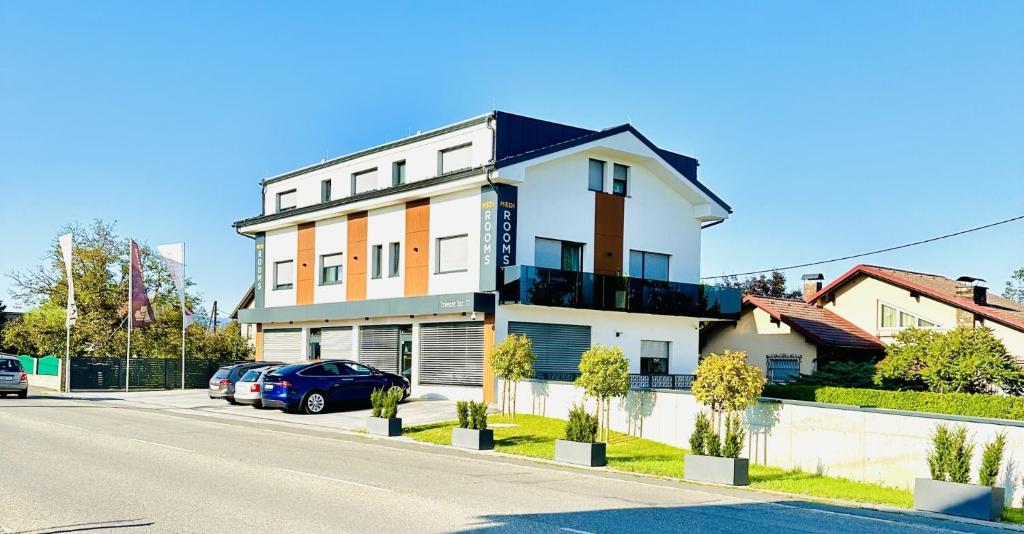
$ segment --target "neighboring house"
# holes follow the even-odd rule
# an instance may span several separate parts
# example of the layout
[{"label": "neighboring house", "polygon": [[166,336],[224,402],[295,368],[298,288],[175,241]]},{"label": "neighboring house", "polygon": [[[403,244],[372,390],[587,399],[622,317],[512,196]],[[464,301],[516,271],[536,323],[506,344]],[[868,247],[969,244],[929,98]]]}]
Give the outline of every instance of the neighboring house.
[{"label": "neighboring house", "polygon": [[743,297],[743,309],[739,321],[710,323],[701,333],[701,354],[721,353],[725,349],[747,352],[748,361],[764,370],[770,383],[783,383],[801,373],[806,374],[831,361],[870,361],[883,355],[884,347],[877,338],[829,310],[798,300],[747,296]]},{"label": "neighboring house", "polygon": [[253,306],[237,310],[240,323],[255,325],[256,358],[282,360],[335,357],[352,358],[410,378],[415,395],[492,400],[495,381],[485,355],[509,333],[526,334],[533,342],[538,376],[554,378],[576,373],[581,353],[596,342],[623,347],[633,373],[692,374],[697,364],[699,322],[739,317],[740,297],[736,290],[699,285],[702,227],[728,219],[731,208],[697,180],[697,160],[656,147],[630,124],[594,131],[497,111],[263,180],[262,215],[235,222],[236,231],[255,240]]},{"label": "neighboring house", "polygon": [[[255,294],[254,285],[251,285],[230,315],[230,319],[237,321],[239,310],[244,309],[252,309],[255,305]],[[256,339],[256,325],[251,323],[240,323],[240,331],[242,336],[246,338],[251,346],[255,347]]]}]

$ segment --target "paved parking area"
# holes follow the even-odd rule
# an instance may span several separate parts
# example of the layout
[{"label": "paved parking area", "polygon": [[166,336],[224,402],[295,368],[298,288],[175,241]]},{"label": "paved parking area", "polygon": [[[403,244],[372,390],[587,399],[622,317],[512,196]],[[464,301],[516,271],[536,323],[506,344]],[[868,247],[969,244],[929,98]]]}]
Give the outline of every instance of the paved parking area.
[{"label": "paved parking area", "polygon": [[[368,406],[336,410],[317,416],[288,413],[273,409],[258,409],[245,405],[232,405],[221,399],[210,399],[206,390],[127,392],[72,392],[71,397],[114,404],[128,404],[135,407],[175,411],[216,417],[253,419],[284,424],[299,424],[321,428],[348,431],[360,431],[365,429],[366,418],[371,414]],[[410,399],[399,406],[399,414],[405,426],[425,424],[455,419],[455,401]]]}]

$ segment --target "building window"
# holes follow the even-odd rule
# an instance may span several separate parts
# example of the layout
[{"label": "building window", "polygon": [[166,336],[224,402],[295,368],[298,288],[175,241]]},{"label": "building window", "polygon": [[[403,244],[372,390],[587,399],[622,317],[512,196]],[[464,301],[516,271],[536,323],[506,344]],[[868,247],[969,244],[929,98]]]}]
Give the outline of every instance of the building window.
[{"label": "building window", "polygon": [[317,360],[321,358],[321,329],[317,328],[310,328],[307,347],[307,360]]},{"label": "building window", "polygon": [[606,162],[594,159],[589,159],[589,189],[593,191],[603,192],[605,170]]},{"label": "building window", "polygon": [[628,185],[629,167],[621,164],[613,164],[613,176],[612,193],[616,195],[625,196],[628,194]]},{"label": "building window", "polygon": [[290,260],[275,262],[274,265],[274,289],[279,290],[292,289],[294,282],[294,262]]},{"label": "building window", "polygon": [[400,242],[392,242],[389,246],[389,277],[395,277],[399,276],[400,260]]},{"label": "building window", "polygon": [[630,250],[630,254],[629,259],[630,263],[629,270],[631,277],[655,280],[669,281],[669,255],[657,253],[635,250]]},{"label": "building window", "polygon": [[939,328],[938,324],[921,318],[913,314],[906,312],[895,307],[884,303],[880,303],[880,310],[879,317],[880,327],[884,329],[921,328]]},{"label": "building window", "polygon": [[641,340],[640,374],[668,374],[669,365],[670,342],[666,341]]},{"label": "building window", "polygon": [[366,170],[352,174],[352,194],[354,195],[374,190],[378,188],[377,175],[377,168]]},{"label": "building window", "polygon": [[277,204],[277,212],[281,212],[297,208],[297,194],[295,189],[278,193],[277,194],[276,198]]},{"label": "building window", "polygon": [[437,274],[466,271],[468,264],[468,235],[462,235],[438,238],[436,248],[437,252],[436,269]]},{"label": "building window", "polygon": [[799,355],[768,355],[766,358],[766,378],[770,384],[780,384],[787,383],[797,378],[800,373],[800,362],[802,357]]},{"label": "building window", "polygon": [[540,238],[535,238],[535,265],[538,267],[578,272],[582,272],[582,262],[583,244],[574,242]]},{"label": "building window", "polygon": [[321,285],[330,285],[342,283],[342,264],[343,254],[340,253],[321,255]]},{"label": "building window", "polygon": [[392,166],[392,186],[397,186],[406,183],[406,163],[403,159],[403,161],[394,162]]},{"label": "building window", "polygon": [[321,182],[321,203],[325,203],[331,201],[331,194],[332,182],[329,178]]},{"label": "building window", "polygon": [[438,162],[438,174],[442,175],[453,172],[470,168],[472,166],[471,159],[471,144],[466,144],[439,151]]},{"label": "building window", "polygon": [[372,278],[377,279],[381,278],[382,268],[382,257],[383,249],[382,245],[373,245],[372,250]]}]

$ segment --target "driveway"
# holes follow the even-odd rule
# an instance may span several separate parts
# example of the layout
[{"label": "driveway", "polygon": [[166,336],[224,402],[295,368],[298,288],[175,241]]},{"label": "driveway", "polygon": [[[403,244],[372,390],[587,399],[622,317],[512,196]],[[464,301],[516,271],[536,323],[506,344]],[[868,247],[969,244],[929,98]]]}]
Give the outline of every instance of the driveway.
[{"label": "driveway", "polygon": [[[216,417],[264,421],[283,424],[299,424],[321,428],[348,431],[361,431],[365,429],[366,420],[370,415],[370,407],[339,410],[316,416],[288,413],[279,410],[259,409],[244,405],[232,405],[223,400],[210,398],[205,390],[185,390],[138,392],[73,392],[70,397],[130,406],[204,415]],[[455,403],[451,401],[410,399],[399,406],[399,415],[403,420],[403,426],[426,424],[455,419]]]}]

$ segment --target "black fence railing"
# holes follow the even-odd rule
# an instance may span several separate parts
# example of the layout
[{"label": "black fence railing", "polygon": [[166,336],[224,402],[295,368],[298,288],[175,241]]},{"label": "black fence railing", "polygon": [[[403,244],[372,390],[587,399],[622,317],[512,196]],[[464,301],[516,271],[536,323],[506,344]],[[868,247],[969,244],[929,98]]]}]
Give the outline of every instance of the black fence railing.
[{"label": "black fence railing", "polygon": [[[80,391],[87,390],[125,390],[125,357],[95,357],[73,356],[71,360],[71,389]],[[128,375],[131,389],[149,390],[178,389],[182,388],[182,359],[167,358],[135,357],[131,359]],[[199,389],[206,388],[210,378],[220,366],[236,362],[199,358],[185,358],[185,388],[190,389]]]},{"label": "black fence railing", "polygon": [[[630,388],[634,390],[664,389],[691,390],[696,375],[690,374],[629,374]],[[580,376],[580,372],[536,372],[534,379],[553,382],[573,382]]]}]

